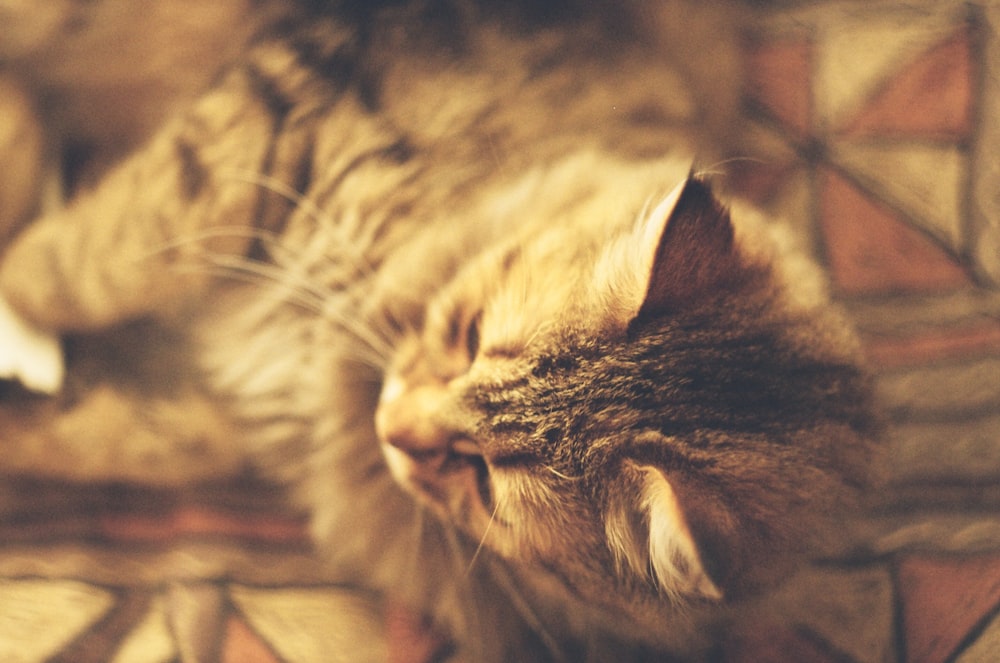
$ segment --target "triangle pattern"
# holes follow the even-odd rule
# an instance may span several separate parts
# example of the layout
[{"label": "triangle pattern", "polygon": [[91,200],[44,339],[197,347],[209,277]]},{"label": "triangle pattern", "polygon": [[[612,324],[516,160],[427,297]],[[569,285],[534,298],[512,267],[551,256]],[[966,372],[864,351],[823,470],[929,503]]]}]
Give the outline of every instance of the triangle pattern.
[{"label": "triangle pattern", "polygon": [[775,197],[779,195],[788,178],[801,164],[797,154],[782,135],[776,130],[757,122],[748,122],[743,131],[743,144],[752,157],[731,159],[723,163],[725,176],[719,179],[729,190],[742,198],[763,206],[769,206]]},{"label": "triangle pattern", "polygon": [[902,560],[898,569],[898,580],[902,601],[902,613],[906,637],[907,663],[942,663],[950,658],[969,633],[1000,604],[1000,557],[992,556],[949,558],[911,557]]},{"label": "triangle pattern", "polygon": [[801,661],[808,661],[812,663],[834,663],[840,659],[827,654],[796,632],[776,624],[763,623],[755,624],[757,628],[752,631],[748,630],[730,638],[723,647],[722,663],[789,663]]},{"label": "triangle pattern", "polygon": [[227,606],[222,590],[217,585],[208,582],[173,583],[165,591],[166,610],[170,631],[174,634],[181,660],[202,661],[215,660],[220,649]]},{"label": "triangle pattern", "polygon": [[789,172],[782,186],[768,203],[766,208],[774,219],[779,219],[793,230],[801,248],[813,252],[818,244],[814,220],[816,215],[813,202],[811,173],[806,168],[800,168],[794,171]]},{"label": "triangle pattern", "polygon": [[802,136],[807,135],[811,127],[812,105],[810,80],[812,65],[812,44],[804,39],[753,42],[746,47],[746,80],[748,97],[759,103],[790,129]]},{"label": "triangle pattern", "polygon": [[994,661],[1000,651],[1000,615],[997,615],[973,644],[958,657],[955,663],[985,663]]},{"label": "triangle pattern", "polygon": [[434,632],[427,620],[420,618],[405,606],[390,603],[385,612],[385,621],[389,644],[388,663],[412,663],[418,661],[438,661],[447,657],[443,654],[449,647],[449,642]]},{"label": "triangle pattern", "polygon": [[156,596],[145,615],[139,623],[124,640],[110,663],[169,663],[178,657],[168,624],[162,596]]},{"label": "triangle pattern", "polygon": [[[786,609],[788,617],[857,661],[890,661],[894,647],[891,641],[893,610],[893,599],[891,581],[888,573],[880,569],[863,569],[851,572],[802,574],[797,580],[796,595],[799,599]],[[808,610],[802,611],[802,605],[810,605]]]},{"label": "triangle pattern", "polygon": [[71,642],[47,663],[106,663],[111,656],[111,652],[115,650],[141,622],[149,610],[151,596],[148,592],[120,590],[115,605],[94,625]]},{"label": "triangle pattern", "polygon": [[907,135],[958,140],[969,135],[972,127],[972,113],[974,94],[974,74],[969,31],[964,29],[928,50],[905,66],[876,94],[859,114],[846,122],[838,133],[845,136],[858,137],[881,135]]},{"label": "triangle pattern", "polygon": [[81,635],[113,607],[115,599],[108,593],[80,582],[61,580],[19,580],[15,581],[0,581],[0,660],[31,663],[47,661],[63,647]]},{"label": "triangle pattern", "polygon": [[943,15],[921,15],[903,10],[873,16],[869,13],[854,16],[840,15],[830,24],[823,27],[817,44],[815,93],[817,114],[827,126],[842,126],[845,117],[853,117],[879,87],[905,64],[952,34],[954,27],[952,12],[949,8]]},{"label": "triangle pattern", "polygon": [[259,634],[282,659],[299,663],[384,663],[387,659],[382,608],[376,601],[358,591],[340,587],[264,589],[232,586],[230,594],[235,605],[255,632]]},{"label": "triangle pattern", "polygon": [[834,283],[842,293],[853,295],[897,293],[931,292],[957,289],[969,285],[969,279],[963,269],[940,247],[923,234],[910,226],[894,211],[862,192],[850,181],[829,169],[821,169],[819,173],[820,189],[820,222]]},{"label": "triangle pattern", "polygon": [[891,201],[933,234],[943,239],[954,249],[960,246],[962,233],[962,205],[967,166],[965,153],[956,146],[930,144],[919,142],[880,142],[840,143],[831,146],[831,159],[849,170],[853,176],[863,180],[867,189],[877,192],[882,199]]},{"label": "triangle pattern", "polygon": [[234,617],[227,622],[225,641],[221,663],[281,663],[268,646],[241,620]]},{"label": "triangle pattern", "polygon": [[796,168],[797,164],[793,162],[778,163],[773,161],[767,162],[746,162],[735,164],[731,169],[729,184],[740,197],[761,206],[767,205],[774,201]]}]

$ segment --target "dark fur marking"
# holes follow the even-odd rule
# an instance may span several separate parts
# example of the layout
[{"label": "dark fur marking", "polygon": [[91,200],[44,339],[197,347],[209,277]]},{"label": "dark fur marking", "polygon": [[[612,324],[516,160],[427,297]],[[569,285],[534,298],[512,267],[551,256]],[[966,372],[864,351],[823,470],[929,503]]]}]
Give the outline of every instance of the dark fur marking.
[{"label": "dark fur marking", "polygon": [[412,148],[408,146],[404,138],[385,146],[373,148],[357,155],[334,177],[329,180],[322,195],[323,199],[333,196],[348,177],[358,169],[372,161],[380,161],[387,160],[394,164],[404,163],[403,158],[407,159],[412,158]]},{"label": "dark fur marking", "polygon": [[501,262],[502,275],[504,276],[508,275],[516,262],[521,258],[522,250],[520,245],[516,245],[509,248],[502,257]]},{"label": "dark fur marking", "polygon": [[490,346],[482,349],[481,353],[484,357],[492,359],[517,359],[522,355],[522,351],[520,347],[502,346]]},{"label": "dark fur marking", "polygon": [[262,102],[276,123],[281,123],[294,106],[294,102],[284,94],[274,80],[253,65],[248,65],[244,70],[252,93]]},{"label": "dark fur marking", "polygon": [[568,345],[564,351],[539,360],[523,385],[479,395],[474,404],[485,418],[480,434],[489,448],[545,451],[546,461],[572,472],[583,471],[592,446],[599,442],[629,446],[629,440],[652,431],[670,439],[680,457],[697,459],[755,439],[773,450],[795,444],[801,434],[823,423],[846,426],[866,435],[874,424],[868,413],[869,384],[854,366],[819,361],[786,348],[779,331],[765,327],[732,327],[738,320],[686,320],[687,325],[674,320],[646,323],[638,337],[623,343]]},{"label": "dark fur marking", "polygon": [[202,162],[196,147],[186,140],[178,139],[175,142],[175,151],[179,165],[179,182],[181,195],[187,200],[193,200],[203,191],[210,178],[209,172]]}]

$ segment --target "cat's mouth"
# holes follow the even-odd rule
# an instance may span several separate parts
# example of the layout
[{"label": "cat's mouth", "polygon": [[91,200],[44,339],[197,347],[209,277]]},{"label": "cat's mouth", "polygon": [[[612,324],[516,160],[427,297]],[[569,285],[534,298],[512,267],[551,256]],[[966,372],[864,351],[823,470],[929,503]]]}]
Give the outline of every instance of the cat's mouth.
[{"label": "cat's mouth", "polygon": [[450,517],[465,523],[478,535],[495,516],[495,497],[488,464],[483,456],[477,453],[464,453],[460,451],[449,451],[438,471],[439,482],[432,489],[433,494],[449,513]]},{"label": "cat's mouth", "polygon": [[479,499],[482,508],[491,513],[494,508],[494,494],[491,479],[491,471],[477,444],[469,440],[460,439],[452,442],[447,455],[443,470],[446,474],[449,468],[453,468],[458,471],[466,474],[466,488],[470,488],[469,483],[474,483],[474,492]]},{"label": "cat's mouth", "polygon": [[489,464],[473,443],[456,443],[446,451],[433,450],[425,452],[404,451],[389,445],[386,449],[389,465],[395,478],[421,501],[447,520],[466,527],[477,536],[496,519],[496,497]]},{"label": "cat's mouth", "polygon": [[493,490],[490,479],[490,470],[484,458],[478,454],[469,454],[451,453],[446,461],[445,465],[454,464],[468,472],[469,468],[474,476],[475,490],[483,508],[490,513],[494,507]]}]

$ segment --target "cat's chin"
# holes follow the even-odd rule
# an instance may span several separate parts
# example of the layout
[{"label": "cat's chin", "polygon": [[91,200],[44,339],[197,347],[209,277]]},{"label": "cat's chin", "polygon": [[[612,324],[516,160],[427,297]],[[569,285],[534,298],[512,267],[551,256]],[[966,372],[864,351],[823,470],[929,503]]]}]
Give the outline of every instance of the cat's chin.
[{"label": "cat's chin", "polygon": [[391,474],[400,486],[443,521],[478,540],[485,540],[491,529],[503,527],[503,523],[497,520],[488,479],[488,471],[481,457],[447,454],[435,458],[415,460],[410,454],[383,443],[382,450]]}]

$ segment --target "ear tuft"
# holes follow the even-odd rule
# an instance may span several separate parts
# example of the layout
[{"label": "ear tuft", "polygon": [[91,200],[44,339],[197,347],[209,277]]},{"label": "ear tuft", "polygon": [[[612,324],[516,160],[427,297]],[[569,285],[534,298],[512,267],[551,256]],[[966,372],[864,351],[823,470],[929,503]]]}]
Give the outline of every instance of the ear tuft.
[{"label": "ear tuft", "polygon": [[671,208],[657,207],[649,221],[656,228],[662,228],[652,263],[645,298],[636,318],[644,319],[668,312],[695,300],[714,288],[735,281],[740,264],[734,246],[734,235],[729,212],[716,198],[707,182],[690,176],[667,200],[676,199]]},{"label": "ear tuft", "polygon": [[606,525],[609,544],[622,572],[628,570],[643,577],[649,577],[663,593],[675,600],[686,598],[721,600],[723,595],[706,571],[677,496],[670,483],[661,471],[651,466],[632,466],[640,475],[640,495],[637,503],[626,504],[624,498],[610,510]]}]

